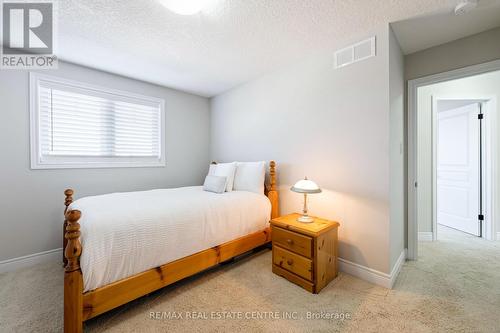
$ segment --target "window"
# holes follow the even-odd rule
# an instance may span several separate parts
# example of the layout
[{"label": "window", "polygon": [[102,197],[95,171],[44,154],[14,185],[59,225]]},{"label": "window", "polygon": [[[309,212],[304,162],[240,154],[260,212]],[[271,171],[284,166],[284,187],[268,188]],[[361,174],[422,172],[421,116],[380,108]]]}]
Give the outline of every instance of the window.
[{"label": "window", "polygon": [[33,169],[115,167],[132,167],[165,166],[164,123],[164,100],[93,86],[30,72],[31,156],[31,165]]}]

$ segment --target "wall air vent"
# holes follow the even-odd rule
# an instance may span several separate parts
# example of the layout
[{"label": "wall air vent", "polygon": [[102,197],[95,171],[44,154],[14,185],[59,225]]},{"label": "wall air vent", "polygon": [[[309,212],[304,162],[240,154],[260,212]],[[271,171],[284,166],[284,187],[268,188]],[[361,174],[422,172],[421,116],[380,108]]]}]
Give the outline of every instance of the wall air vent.
[{"label": "wall air vent", "polygon": [[375,36],[344,48],[335,52],[334,59],[334,66],[336,69],[361,61],[367,59],[376,55],[376,38]]}]

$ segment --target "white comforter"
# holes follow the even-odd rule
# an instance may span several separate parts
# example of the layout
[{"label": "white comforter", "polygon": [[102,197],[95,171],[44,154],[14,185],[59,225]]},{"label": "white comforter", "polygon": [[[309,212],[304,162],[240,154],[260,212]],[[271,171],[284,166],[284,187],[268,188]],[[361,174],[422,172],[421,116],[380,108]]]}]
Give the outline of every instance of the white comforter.
[{"label": "white comforter", "polygon": [[267,227],[271,208],[270,202],[266,196],[250,192],[236,191],[219,194],[203,191],[201,187],[182,187],[184,188],[164,189],[138,192],[116,193],[82,198],[71,204],[70,209],[78,209],[83,213],[80,220],[82,251],[80,262],[84,283],[84,291],[89,291],[177,259],[187,256]]}]

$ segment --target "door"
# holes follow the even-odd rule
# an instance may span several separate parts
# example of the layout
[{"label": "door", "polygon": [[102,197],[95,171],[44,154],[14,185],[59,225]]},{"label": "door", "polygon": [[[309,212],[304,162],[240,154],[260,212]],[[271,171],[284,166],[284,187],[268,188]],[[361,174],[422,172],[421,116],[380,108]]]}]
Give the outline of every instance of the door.
[{"label": "door", "polygon": [[480,190],[480,135],[478,115],[481,111],[479,102],[444,111],[438,111],[437,118],[437,176],[436,180],[437,206],[437,223],[465,232],[479,236]]}]

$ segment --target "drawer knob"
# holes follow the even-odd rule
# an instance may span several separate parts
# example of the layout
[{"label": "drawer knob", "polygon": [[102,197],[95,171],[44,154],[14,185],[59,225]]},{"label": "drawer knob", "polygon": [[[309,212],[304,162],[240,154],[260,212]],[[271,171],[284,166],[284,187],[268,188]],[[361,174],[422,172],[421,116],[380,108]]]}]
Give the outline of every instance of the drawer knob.
[{"label": "drawer knob", "polygon": [[291,266],[293,264],[293,260],[292,259],[288,259],[287,262],[287,264]]},{"label": "drawer knob", "polygon": [[287,243],[290,245],[294,245],[292,244],[294,243],[292,239],[287,239]]}]

